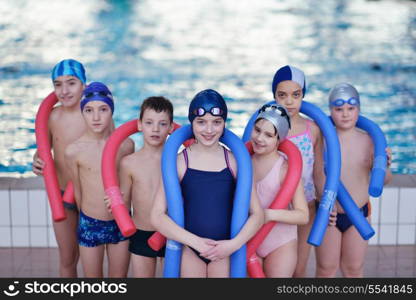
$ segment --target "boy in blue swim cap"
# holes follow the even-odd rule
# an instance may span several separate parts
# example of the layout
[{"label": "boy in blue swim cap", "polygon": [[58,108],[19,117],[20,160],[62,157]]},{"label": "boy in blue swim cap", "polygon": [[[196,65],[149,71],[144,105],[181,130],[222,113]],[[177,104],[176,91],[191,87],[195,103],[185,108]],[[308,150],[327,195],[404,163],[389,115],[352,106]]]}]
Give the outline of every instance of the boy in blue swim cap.
[{"label": "boy in blue swim cap", "polygon": [[[108,259],[108,277],[126,277],[129,263],[128,240],[121,233],[113,217],[102,202],[105,196],[103,183],[101,179],[101,162],[102,152],[107,141],[113,130],[113,121],[112,116],[114,109],[113,95],[105,84],[98,82],[93,82],[84,89],[83,97],[79,105],[87,128],[85,132],[65,149],[65,158],[74,186],[75,197],[80,211],[78,227],[78,240],[81,260],[85,277],[103,278],[103,260],[106,252]],[[120,159],[134,151],[134,144],[131,139],[127,139],[121,145],[117,157],[117,165]]]},{"label": "boy in blue swim cap", "polygon": [[319,198],[322,192],[324,183],[322,147],[323,139],[322,134],[318,126],[311,120],[306,118],[300,114],[300,110],[306,91],[306,81],[304,72],[298,68],[291,65],[286,65],[277,70],[273,78],[272,85],[272,90],[273,96],[277,103],[285,107],[290,115],[292,125],[287,137],[298,147],[301,152],[303,161],[302,178],[306,199],[308,203],[309,215],[309,220],[308,224],[298,226],[298,262],[294,273],[294,277],[305,277],[307,262],[308,262],[311,245],[307,243],[307,239],[311,230],[315,215],[315,201]]},{"label": "boy in blue swim cap", "polygon": [[[84,67],[79,61],[72,59],[64,59],[55,65],[51,73],[51,77],[55,93],[59,101],[60,105],[53,108],[49,118],[49,133],[52,143],[56,173],[61,191],[64,191],[69,181],[69,175],[64,156],[64,151],[67,146],[81,136],[86,129],[85,123],[80,111],[79,104],[86,82],[86,75]],[[59,275],[66,278],[73,277],[77,277],[77,264],[79,256],[79,252],[76,233],[78,218],[78,211],[76,205],[64,202],[66,219],[59,222],[52,221],[59,252]],[[34,156],[32,168],[33,172],[37,175],[43,175],[44,161],[38,157],[37,151]]]},{"label": "boy in blue swim cap", "polygon": [[[355,87],[347,83],[339,83],[332,88],[329,94],[328,102],[332,119],[335,125],[340,144],[342,157],[341,180],[364,216],[370,221],[371,212],[368,191],[370,175],[373,163],[373,142],[369,135],[365,132],[355,127],[360,113],[360,96]],[[339,267],[344,277],[363,277],[364,260],[368,245],[368,241],[363,239],[341,207],[337,202],[334,208],[336,218],[329,223],[333,226],[328,227],[321,245],[316,250],[317,267],[316,272],[316,277],[335,277]],[[386,172],[385,183],[389,182],[393,176],[388,168]],[[391,149],[386,149],[388,160],[387,168],[391,162]]]},{"label": "boy in blue swim cap", "polygon": [[182,254],[181,277],[229,277],[230,262],[228,257],[237,250],[253,236],[263,223],[263,214],[258,202],[254,186],[251,201],[249,218],[237,236],[231,239],[230,233],[232,208],[233,204],[237,166],[233,154],[219,143],[219,139],[223,135],[227,116],[227,106],[222,96],[214,90],[208,89],[197,93],[190,103],[188,117],[192,125],[195,143],[185,149],[177,156],[177,167],[184,203],[185,224],[184,228],[177,225],[167,214],[167,207],[163,185],[161,185],[155,198],[151,216],[151,221],[158,231],[169,239],[177,241],[184,245]]}]

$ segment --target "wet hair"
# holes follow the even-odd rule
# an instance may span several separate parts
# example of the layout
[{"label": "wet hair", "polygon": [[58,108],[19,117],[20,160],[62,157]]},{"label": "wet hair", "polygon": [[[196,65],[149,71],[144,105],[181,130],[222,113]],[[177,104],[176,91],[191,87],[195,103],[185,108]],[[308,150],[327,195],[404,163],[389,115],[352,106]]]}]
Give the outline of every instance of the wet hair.
[{"label": "wet hair", "polygon": [[141,105],[139,117],[141,121],[143,119],[143,115],[146,110],[151,109],[159,113],[160,112],[165,112],[168,114],[170,122],[173,122],[173,106],[170,100],[162,96],[153,96],[145,99]]}]

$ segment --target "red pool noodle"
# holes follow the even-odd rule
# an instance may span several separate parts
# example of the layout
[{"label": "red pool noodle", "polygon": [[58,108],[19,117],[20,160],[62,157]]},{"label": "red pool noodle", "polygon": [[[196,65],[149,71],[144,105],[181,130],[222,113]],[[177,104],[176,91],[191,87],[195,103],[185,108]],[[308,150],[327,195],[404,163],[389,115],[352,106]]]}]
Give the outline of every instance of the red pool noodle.
[{"label": "red pool noodle", "polygon": [[75,204],[74,189],[72,181],[69,181],[66,186],[65,191],[62,197],[63,202],[69,203],[71,204]]},{"label": "red pool noodle", "polygon": [[[110,136],[105,145],[102,156],[102,178],[106,195],[110,197],[112,214],[123,236],[128,237],[132,235],[136,232],[136,227],[131,217],[127,208],[124,204],[119,185],[116,164],[116,156],[121,143],[129,136],[139,131],[137,127],[137,119],[127,122],[116,129]],[[181,126],[175,123],[174,123],[174,131]]]},{"label": "red pool noodle", "polygon": [[[275,198],[269,208],[272,209],[286,209],[293,197],[302,174],[302,159],[299,149],[290,140],[286,139],[279,144],[278,150],[286,154],[288,158],[288,169],[283,183]],[[265,275],[256,254],[256,250],[266,237],[277,222],[269,222],[263,225],[261,229],[256,234],[247,244],[247,268],[249,276],[253,278],[264,278]],[[247,141],[246,146],[251,155],[253,154],[252,143]]]},{"label": "red pool noodle", "polygon": [[49,131],[48,124],[49,116],[54,106],[58,101],[58,99],[53,91],[43,100],[38,110],[35,121],[35,133],[37,146],[38,156],[45,162],[45,166],[43,170],[43,176],[50,206],[53,220],[57,222],[64,220],[66,216],[63,204],[62,197],[56,173],[54,161],[51,152],[51,148],[49,138]]}]

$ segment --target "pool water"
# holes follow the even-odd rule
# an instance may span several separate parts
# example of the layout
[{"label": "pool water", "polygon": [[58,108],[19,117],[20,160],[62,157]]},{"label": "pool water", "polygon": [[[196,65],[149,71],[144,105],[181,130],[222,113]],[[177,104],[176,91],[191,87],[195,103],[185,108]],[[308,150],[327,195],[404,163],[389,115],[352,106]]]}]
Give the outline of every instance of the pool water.
[{"label": "pool water", "polygon": [[[187,123],[187,106],[194,94],[205,88],[214,88],[226,96],[230,109],[228,127],[241,137],[247,121],[255,109],[265,102],[272,99],[271,82],[276,69],[289,63],[305,71],[307,82],[307,91],[305,99],[317,105],[327,114],[327,94],[336,83],[346,81],[356,86],[361,96],[362,114],[374,121],[381,127],[393,152],[392,172],[403,174],[416,174],[416,3],[412,1],[395,1],[333,0],[324,2],[295,0],[289,1],[266,0],[262,1],[238,0],[199,1],[183,0],[159,1],[108,1],[94,0],[38,1],[2,1],[0,8],[0,157],[0,176],[33,176],[31,169],[32,157],[36,149],[34,119],[40,102],[52,89],[50,71],[57,62],[66,58],[73,58],[85,63],[88,81],[102,81],[110,86],[116,101],[115,120],[116,126],[137,117],[140,104],[147,96],[162,95],[172,100],[175,108],[175,121],[182,124]],[[137,134],[133,137],[137,146],[141,146],[141,135]]]}]

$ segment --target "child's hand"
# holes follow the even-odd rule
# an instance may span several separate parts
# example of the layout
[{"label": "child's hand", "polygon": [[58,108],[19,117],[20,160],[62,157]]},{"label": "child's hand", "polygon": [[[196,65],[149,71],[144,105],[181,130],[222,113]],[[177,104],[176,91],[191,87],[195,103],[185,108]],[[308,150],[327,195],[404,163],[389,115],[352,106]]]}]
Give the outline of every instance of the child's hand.
[{"label": "child's hand", "polygon": [[391,166],[392,160],[392,152],[390,148],[386,148],[387,162],[387,167],[389,168]]},{"label": "child's hand", "polygon": [[208,251],[216,245],[216,242],[217,241],[206,238],[199,238],[196,245],[191,246],[198,251],[198,252],[203,253]]},{"label": "child's hand", "polygon": [[43,174],[43,170],[45,166],[45,164],[43,160],[36,156],[33,161],[32,168],[33,173],[34,173],[39,176],[42,176]]},{"label": "child's hand", "polygon": [[337,216],[337,212],[335,211],[331,211],[330,213],[328,226],[335,226],[336,224]]},{"label": "child's hand", "polygon": [[106,206],[109,213],[112,213],[111,205],[111,201],[109,196],[105,195],[104,198],[104,202]]},{"label": "child's hand", "polygon": [[229,256],[235,251],[234,246],[232,240],[223,240],[219,241],[215,241],[215,245],[209,250],[205,252],[201,252],[200,255],[212,261],[215,261],[223,259]]}]

